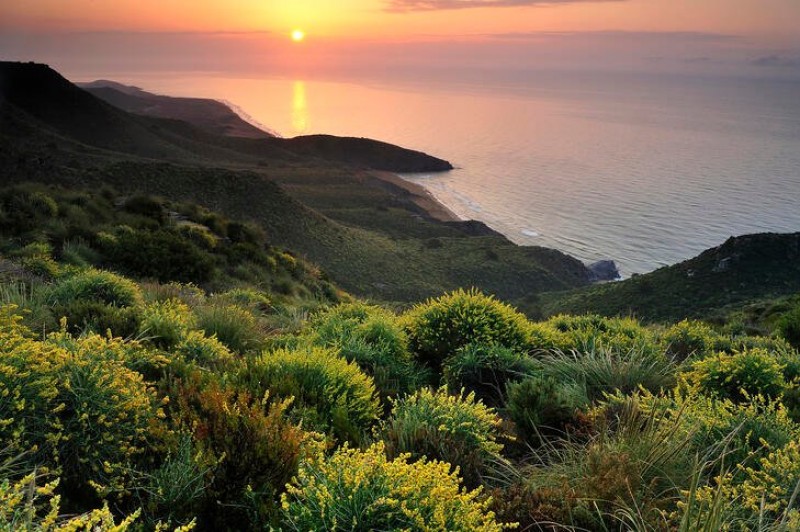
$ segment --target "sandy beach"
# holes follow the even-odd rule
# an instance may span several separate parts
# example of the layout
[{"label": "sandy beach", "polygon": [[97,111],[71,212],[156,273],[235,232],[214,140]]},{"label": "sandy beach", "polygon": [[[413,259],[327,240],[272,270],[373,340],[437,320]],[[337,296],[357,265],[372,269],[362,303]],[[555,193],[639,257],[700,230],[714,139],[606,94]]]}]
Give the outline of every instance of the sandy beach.
[{"label": "sandy beach", "polygon": [[390,172],[382,171],[365,171],[366,177],[371,177],[381,181],[384,186],[387,185],[401,196],[410,201],[425,212],[431,218],[439,221],[448,222],[453,222],[464,221],[444,205],[437,200],[430,192],[421,185],[407,181],[398,175]]}]

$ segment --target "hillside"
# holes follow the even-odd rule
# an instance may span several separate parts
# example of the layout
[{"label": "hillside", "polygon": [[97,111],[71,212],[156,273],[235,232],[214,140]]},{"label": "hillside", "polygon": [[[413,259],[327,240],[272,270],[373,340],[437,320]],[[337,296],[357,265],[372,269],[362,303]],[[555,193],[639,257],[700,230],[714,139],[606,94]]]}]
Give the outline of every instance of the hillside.
[{"label": "hillside", "polygon": [[420,207],[419,194],[393,185],[368,169],[444,168],[441,160],[375,141],[322,136],[293,139],[245,139],[213,135],[184,122],[129,114],[83,91],[44,65],[0,63],[0,99],[0,168],[8,184],[30,181],[93,189],[109,184],[123,194],[153,193],[175,201],[191,201],[233,217],[254,221],[263,227],[272,243],[295,251],[321,267],[341,287],[356,294],[386,301],[408,302],[462,286],[474,285],[513,301],[541,291],[565,289],[588,284],[588,270],[577,260],[554,250],[516,246],[502,236],[475,222],[441,222]]},{"label": "hillside", "polygon": [[181,120],[212,134],[236,137],[263,139],[273,136],[242,119],[229,107],[223,103],[212,99],[172,97],[155,94],[140,89],[105,80],[77,84],[77,86],[116,107],[131,113],[154,117]]},{"label": "hillside", "polygon": [[674,321],[689,317],[711,319],[717,314],[723,313],[726,307],[740,307],[749,302],[800,293],[800,233],[787,234],[758,234],[732,237],[720,246],[708,250],[689,260],[620,282],[593,286],[570,292],[543,295],[540,302],[544,314],[592,312],[608,316],[633,315],[648,321]]}]

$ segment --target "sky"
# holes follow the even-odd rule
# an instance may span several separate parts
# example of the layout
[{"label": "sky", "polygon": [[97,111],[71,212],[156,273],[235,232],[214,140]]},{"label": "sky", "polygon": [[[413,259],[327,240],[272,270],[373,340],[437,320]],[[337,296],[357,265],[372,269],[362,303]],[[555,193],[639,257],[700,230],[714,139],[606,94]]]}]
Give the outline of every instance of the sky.
[{"label": "sky", "polygon": [[[79,77],[114,71],[154,71],[173,70],[235,72],[239,74],[320,75],[438,71],[511,70],[591,68],[768,74],[800,73],[800,0],[157,0],[0,0],[0,58],[41,61]],[[307,38],[298,44],[290,39],[292,30],[304,30]]]}]

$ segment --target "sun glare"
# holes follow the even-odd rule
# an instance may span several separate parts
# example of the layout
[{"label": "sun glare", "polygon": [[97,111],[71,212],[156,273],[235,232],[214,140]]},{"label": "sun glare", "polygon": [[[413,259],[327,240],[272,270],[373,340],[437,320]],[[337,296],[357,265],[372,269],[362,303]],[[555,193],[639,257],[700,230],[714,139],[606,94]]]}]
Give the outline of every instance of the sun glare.
[{"label": "sun glare", "polygon": [[305,32],[299,29],[296,29],[292,31],[291,35],[291,39],[295,42],[300,42],[304,40],[305,36]]}]

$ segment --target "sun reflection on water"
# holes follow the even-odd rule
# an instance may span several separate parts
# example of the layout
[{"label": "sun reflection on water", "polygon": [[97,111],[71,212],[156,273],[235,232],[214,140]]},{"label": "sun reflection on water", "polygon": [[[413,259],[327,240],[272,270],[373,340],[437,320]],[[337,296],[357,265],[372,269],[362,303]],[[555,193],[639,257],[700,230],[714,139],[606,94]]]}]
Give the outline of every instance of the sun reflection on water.
[{"label": "sun reflection on water", "polygon": [[305,133],[308,127],[308,112],[305,81],[296,80],[293,84],[292,126],[296,134],[300,134]]}]

